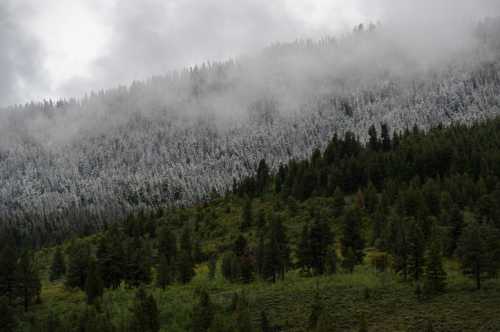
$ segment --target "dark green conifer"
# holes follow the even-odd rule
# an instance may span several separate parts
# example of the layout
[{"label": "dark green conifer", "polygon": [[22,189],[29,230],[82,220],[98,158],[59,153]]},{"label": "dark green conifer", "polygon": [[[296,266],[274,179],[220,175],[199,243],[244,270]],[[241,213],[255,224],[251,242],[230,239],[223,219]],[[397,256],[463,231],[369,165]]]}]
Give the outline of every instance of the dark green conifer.
[{"label": "dark green conifer", "polygon": [[59,279],[66,273],[66,268],[64,256],[62,250],[60,246],[58,246],[55,251],[53,255],[52,262],[50,270],[49,280],[52,281]]}]

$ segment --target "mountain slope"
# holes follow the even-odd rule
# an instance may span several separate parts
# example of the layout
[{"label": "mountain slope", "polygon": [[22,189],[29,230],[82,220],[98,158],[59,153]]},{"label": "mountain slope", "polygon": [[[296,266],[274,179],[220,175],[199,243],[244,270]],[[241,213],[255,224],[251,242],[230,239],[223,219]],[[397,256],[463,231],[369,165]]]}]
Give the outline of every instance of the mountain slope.
[{"label": "mountain slope", "polygon": [[130,212],[176,204],[184,205],[207,198],[212,191],[223,193],[231,187],[233,181],[254,173],[260,159],[266,158],[272,169],[292,158],[300,159],[310,155],[314,148],[324,147],[334,132],[352,131],[363,138],[370,124],[387,123],[392,131],[416,125],[425,128],[439,123],[464,122],[492,117],[500,113],[500,55],[496,33],[499,29],[498,21],[492,20],[484,23],[451,48],[430,50],[422,54],[392,38],[384,28],[359,29],[349,36],[315,42],[306,41],[272,46],[256,55],[225,63],[205,65],[111,90],[94,93],[81,99],[19,106],[0,112],[0,216],[3,226],[12,226],[22,234],[36,234],[38,243],[46,242],[49,234],[55,235],[98,228],[104,223],[122,218]]}]

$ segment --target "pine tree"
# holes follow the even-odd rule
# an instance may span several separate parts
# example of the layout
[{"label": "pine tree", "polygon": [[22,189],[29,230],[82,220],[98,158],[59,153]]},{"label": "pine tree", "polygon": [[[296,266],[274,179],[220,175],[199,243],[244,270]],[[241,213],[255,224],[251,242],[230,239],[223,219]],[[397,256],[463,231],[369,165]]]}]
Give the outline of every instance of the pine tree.
[{"label": "pine tree", "polygon": [[286,270],[289,263],[290,249],[289,251],[288,240],[281,219],[277,216],[275,216],[272,221],[268,237],[269,237],[265,247],[264,256],[264,264],[263,269],[265,278],[275,282],[278,277],[284,280]]},{"label": "pine tree", "polygon": [[446,284],[447,275],[443,267],[440,246],[437,240],[433,240],[430,246],[427,254],[424,278],[423,290],[426,295],[433,295],[444,291]]},{"label": "pine tree", "polygon": [[265,311],[263,310],[262,309],[260,316],[260,324],[261,332],[271,332],[271,327],[267,316]]},{"label": "pine tree", "polygon": [[250,198],[246,198],[243,207],[241,217],[240,229],[241,231],[245,231],[250,228],[253,223],[253,216],[252,199]]},{"label": "pine tree", "polygon": [[88,270],[88,266],[90,258],[91,252],[89,244],[85,241],[79,239],[72,242],[68,250],[67,257],[68,255],[68,262],[66,278],[66,285],[71,288],[79,288],[84,290],[87,277]]},{"label": "pine tree", "polygon": [[157,305],[155,300],[152,296],[147,294],[144,287],[140,287],[137,291],[133,304],[130,310],[131,311],[130,318],[130,332],[157,332],[160,330],[159,317],[159,313]]},{"label": "pine tree", "polygon": [[361,263],[363,259],[364,255],[364,241],[361,236],[361,217],[359,211],[355,206],[347,211],[344,217],[344,225],[343,236],[341,239],[341,246],[342,254],[345,258],[350,250],[354,256],[354,261],[352,261],[355,265]]},{"label": "pine tree", "polygon": [[311,255],[310,235],[309,224],[305,224],[302,229],[300,241],[297,248],[297,252],[298,264],[304,272],[309,272],[311,265],[312,258]]},{"label": "pine tree", "polygon": [[391,139],[388,126],[386,123],[382,123],[381,126],[381,134],[382,146],[382,150],[386,152],[391,150]]},{"label": "pine tree", "polygon": [[157,286],[163,289],[165,289],[165,287],[173,282],[171,267],[168,262],[167,258],[163,255],[160,258],[159,263],[156,270],[156,276]]},{"label": "pine tree", "polygon": [[124,271],[124,279],[127,284],[132,287],[137,287],[142,284],[148,284],[151,282],[152,256],[152,250],[148,242],[139,237],[135,237],[128,240],[125,245],[125,251],[127,259]]},{"label": "pine tree", "polygon": [[58,246],[55,251],[53,255],[52,263],[51,265],[49,279],[50,281],[54,281],[62,277],[66,272],[66,268],[64,256],[62,250],[60,246]]},{"label": "pine tree", "polygon": [[264,233],[265,232],[261,231],[258,236],[258,243],[256,251],[256,266],[257,274],[262,277],[263,277],[264,272],[265,256],[265,250],[266,250]]},{"label": "pine tree", "polygon": [[256,187],[257,193],[262,193],[265,189],[269,181],[269,168],[266,163],[266,162],[263,158],[259,163],[257,171],[256,180]]},{"label": "pine tree", "polygon": [[97,261],[97,268],[100,272],[103,280],[103,286],[106,288],[111,288],[115,289],[118,288],[125,276],[124,270],[126,269],[127,263],[126,255],[124,246],[126,243],[124,233],[116,226],[112,226],[101,238],[98,243],[96,255]]},{"label": "pine tree", "polygon": [[457,249],[457,253],[465,273],[471,275],[475,280],[477,289],[481,289],[481,281],[485,274],[491,271],[496,271],[499,263],[498,260],[500,244],[500,240],[499,231],[495,228],[487,224],[479,224],[473,220],[464,230],[459,240]]},{"label": "pine tree", "polygon": [[407,223],[409,229],[408,238],[408,271],[413,277],[414,281],[418,282],[420,279],[423,272],[424,263],[425,247],[424,235],[420,226],[415,220],[409,219]]},{"label": "pine tree", "polygon": [[15,274],[17,261],[18,257],[13,245],[7,243],[0,252],[0,297],[6,297],[10,305],[14,299],[15,295],[15,288],[16,278]]},{"label": "pine tree", "polygon": [[217,258],[216,254],[212,254],[210,257],[208,266],[209,268],[209,279],[214,281],[217,270]]},{"label": "pine tree", "polygon": [[89,263],[87,279],[86,282],[85,291],[87,298],[87,304],[94,304],[96,300],[102,296],[104,287],[100,272],[97,267],[96,261],[94,259],[90,259]]},{"label": "pine tree", "polygon": [[214,317],[214,309],[209,296],[208,292],[204,290],[200,290],[198,302],[193,310],[192,321],[192,332],[203,332],[207,331],[210,327],[213,321]]},{"label": "pine tree", "polygon": [[0,296],[0,331],[5,332],[13,332],[18,331],[17,326],[18,328],[18,321],[16,317],[14,309],[9,305],[9,299],[4,296]]},{"label": "pine tree", "polygon": [[335,217],[340,217],[344,212],[344,208],[345,204],[344,195],[342,191],[339,187],[336,187],[333,197],[333,213]]},{"label": "pine tree", "polygon": [[378,137],[378,135],[376,129],[374,125],[371,125],[369,128],[368,132],[369,138],[368,145],[369,149],[373,151],[377,151],[379,146]]},{"label": "pine tree", "polygon": [[327,256],[329,249],[330,245],[334,242],[334,237],[329,225],[323,218],[317,216],[314,220],[313,224],[310,230],[309,240],[310,250],[309,248],[311,260],[310,263],[313,269],[314,273],[320,275],[324,273],[326,268],[327,260]]},{"label": "pine tree", "polygon": [[29,251],[25,251],[21,256],[18,263],[16,270],[16,288],[17,292],[22,299],[24,310],[27,311],[29,306],[35,302],[40,297],[41,289],[41,282],[38,273],[34,258],[33,253]]},{"label": "pine tree", "polygon": [[194,264],[192,255],[192,251],[191,232],[187,226],[183,231],[180,242],[180,254],[178,262],[178,266],[179,280],[182,283],[187,283],[191,281],[195,274],[194,268]]}]

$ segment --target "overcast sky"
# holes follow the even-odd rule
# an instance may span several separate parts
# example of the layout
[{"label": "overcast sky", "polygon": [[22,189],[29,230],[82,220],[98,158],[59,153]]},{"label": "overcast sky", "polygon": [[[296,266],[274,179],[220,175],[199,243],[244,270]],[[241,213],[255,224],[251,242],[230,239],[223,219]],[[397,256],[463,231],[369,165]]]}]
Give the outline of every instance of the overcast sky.
[{"label": "overcast sky", "polygon": [[337,35],[350,31],[355,24],[380,21],[384,24],[429,28],[458,24],[488,16],[500,16],[500,0],[278,0],[32,0],[0,0],[0,106],[48,98],[79,96],[91,90],[111,87],[201,62],[225,59],[257,50],[276,41],[291,41],[297,38],[319,38],[326,35]]}]

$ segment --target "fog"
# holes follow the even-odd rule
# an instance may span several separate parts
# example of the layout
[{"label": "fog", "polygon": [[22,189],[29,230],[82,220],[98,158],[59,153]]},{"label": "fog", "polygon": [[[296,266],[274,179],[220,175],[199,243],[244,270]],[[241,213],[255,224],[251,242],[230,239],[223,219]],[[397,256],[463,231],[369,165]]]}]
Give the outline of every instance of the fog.
[{"label": "fog", "polygon": [[47,98],[78,97],[95,90],[126,84],[207,61],[218,61],[252,53],[270,44],[308,38],[317,39],[327,36],[337,36],[347,33],[358,23],[380,22],[387,28],[387,32],[398,44],[418,57],[431,55],[436,56],[467,41],[464,34],[468,26],[487,16],[500,15],[500,2],[492,0],[469,1],[465,0],[412,1],[408,0],[300,1],[294,0],[264,1],[189,0],[179,1],[148,0],[139,2],[134,0],[114,1],[79,0],[70,2],[22,0],[3,0],[0,4],[0,47],[3,51],[0,55],[0,70],[3,74],[0,86],[0,106]]}]

